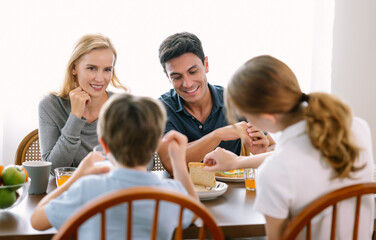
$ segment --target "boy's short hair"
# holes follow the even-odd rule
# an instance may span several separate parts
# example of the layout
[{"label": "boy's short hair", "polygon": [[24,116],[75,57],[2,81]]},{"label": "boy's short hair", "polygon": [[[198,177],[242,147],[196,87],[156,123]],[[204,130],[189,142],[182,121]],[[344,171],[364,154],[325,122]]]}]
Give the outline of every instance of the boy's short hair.
[{"label": "boy's short hair", "polygon": [[166,113],[164,108],[159,101],[148,97],[139,97],[123,93],[125,94],[113,94],[103,106],[101,110],[97,129],[98,135],[102,137],[104,141],[108,146],[112,154],[118,162],[125,166],[132,167],[143,165],[147,165],[152,158],[153,154],[156,150],[162,136],[165,127],[166,119]]},{"label": "boy's short hair", "polygon": [[199,38],[195,35],[191,33],[187,32],[180,32],[182,33],[177,33],[170,36],[165,39],[162,43],[159,48],[159,55],[160,63],[165,71],[165,63],[170,60],[174,58],[178,57],[186,53],[192,53],[199,57],[204,65],[205,55],[203,49],[202,44]]}]

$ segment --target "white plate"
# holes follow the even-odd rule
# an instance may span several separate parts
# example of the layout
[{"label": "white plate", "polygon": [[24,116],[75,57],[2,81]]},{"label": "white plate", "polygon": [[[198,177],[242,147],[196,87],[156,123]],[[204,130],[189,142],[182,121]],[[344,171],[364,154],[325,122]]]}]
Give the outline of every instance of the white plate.
[{"label": "white plate", "polygon": [[217,181],[216,183],[216,187],[211,189],[212,190],[204,191],[197,191],[198,197],[199,195],[200,200],[210,200],[216,198],[220,196],[224,193],[225,193],[228,187],[229,186],[225,183]]},{"label": "white plate", "polygon": [[218,180],[229,182],[243,182],[244,180],[244,178],[236,178],[226,177],[216,176],[215,178]]}]

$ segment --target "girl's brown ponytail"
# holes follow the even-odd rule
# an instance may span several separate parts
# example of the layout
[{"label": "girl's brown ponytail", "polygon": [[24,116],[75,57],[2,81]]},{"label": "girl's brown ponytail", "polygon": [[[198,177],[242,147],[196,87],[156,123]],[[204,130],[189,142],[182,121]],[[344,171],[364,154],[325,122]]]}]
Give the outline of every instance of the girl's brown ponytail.
[{"label": "girl's brown ponytail", "polygon": [[311,93],[309,96],[308,105],[304,111],[304,116],[307,121],[307,132],[311,140],[312,145],[316,148],[321,151],[325,159],[333,168],[339,178],[349,177],[350,171],[355,171],[354,162],[358,157],[360,149],[353,143],[351,134],[352,114],[350,108],[334,96],[324,93]]}]

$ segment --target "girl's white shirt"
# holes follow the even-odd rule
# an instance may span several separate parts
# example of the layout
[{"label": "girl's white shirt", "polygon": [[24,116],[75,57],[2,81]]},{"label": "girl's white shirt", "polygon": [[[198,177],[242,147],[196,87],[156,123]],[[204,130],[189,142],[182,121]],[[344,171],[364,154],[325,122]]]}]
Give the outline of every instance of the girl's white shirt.
[{"label": "girl's white shirt", "polygon": [[[346,186],[363,182],[369,182],[373,181],[373,164],[372,145],[370,129],[367,123],[361,119],[354,116],[351,131],[355,142],[361,149],[361,150],[355,166],[366,166],[357,172],[351,172],[352,179],[348,178],[342,179],[334,178],[335,174],[332,168],[327,164],[319,151],[313,147],[309,138],[306,132],[306,121],[304,120],[291,125],[282,132],[281,136],[276,145],[274,153],[264,161],[264,162],[259,168],[256,178],[256,199],[254,205],[255,209],[268,216],[281,219],[292,219],[310,203],[317,198],[330,191]],[[347,221],[354,218],[354,200],[352,199],[343,202],[339,205],[337,219],[337,239],[352,239],[353,221]],[[361,208],[361,214],[358,239],[370,239],[372,235],[374,216],[374,195],[363,197]],[[331,209],[327,209],[312,221],[312,239],[328,239],[330,235],[331,217]],[[300,236],[305,236],[303,231]]]}]

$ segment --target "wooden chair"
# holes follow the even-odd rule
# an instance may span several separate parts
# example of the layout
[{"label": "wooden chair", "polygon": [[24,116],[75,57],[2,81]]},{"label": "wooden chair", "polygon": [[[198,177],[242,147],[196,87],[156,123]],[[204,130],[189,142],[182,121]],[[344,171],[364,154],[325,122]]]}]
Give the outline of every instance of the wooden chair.
[{"label": "wooden chair", "polygon": [[105,211],[106,209],[121,203],[128,203],[127,208],[127,233],[127,240],[132,239],[132,203],[135,201],[148,199],[155,200],[155,213],[154,211],[152,230],[150,239],[156,239],[158,226],[158,215],[164,213],[159,213],[159,209],[160,201],[165,201],[174,203],[180,206],[180,213],[178,226],[175,231],[175,239],[182,239],[182,219],[183,209],[189,209],[200,218],[202,219],[203,225],[200,229],[199,239],[204,239],[206,235],[206,229],[208,229],[211,234],[211,238],[220,240],[224,239],[222,231],[217,225],[214,219],[203,204],[199,202],[196,202],[186,195],[169,190],[155,187],[133,187],[135,188],[122,189],[98,198],[92,201],[76,212],[71,218],[66,221],[54,236],[52,240],[69,239],[74,235],[76,240],[78,237],[78,229],[80,225],[93,216],[97,214],[101,214],[101,240],[105,239],[105,228],[106,224],[105,219]]},{"label": "wooden chair", "polygon": [[40,149],[39,140],[38,129],[35,129],[23,138],[17,149],[15,159],[14,161],[15,165],[21,165],[25,161],[30,161],[41,160],[41,156]]},{"label": "wooden chair", "polygon": [[242,144],[241,147],[241,151],[240,156],[250,156],[251,155],[249,151],[245,148],[244,144]]},{"label": "wooden chair", "polygon": [[331,235],[331,239],[335,239],[336,229],[336,225],[337,203],[344,200],[349,198],[356,197],[355,214],[353,235],[353,239],[356,240],[358,236],[359,218],[360,213],[361,199],[362,195],[371,194],[376,194],[376,183],[366,183],[362,184],[353,185],[336,190],[333,191],[322,196],[311,203],[291,221],[283,233],[281,240],[288,240],[295,239],[305,226],[307,227],[306,235],[306,239],[311,239],[311,220],[318,214],[331,205],[333,207],[332,216]]},{"label": "wooden chair", "polygon": [[160,160],[160,158],[157,152],[153,154],[154,167],[153,167],[152,171],[165,171],[165,170]]},{"label": "wooden chair", "polygon": [[[30,161],[41,160],[41,155],[40,151],[39,138],[38,129],[35,129],[26,136],[23,139],[19,145],[17,149],[15,159],[14,161],[15,165],[21,165],[25,161]],[[165,170],[160,160],[159,156],[156,152],[153,156],[154,164],[152,171],[165,171]]]}]

